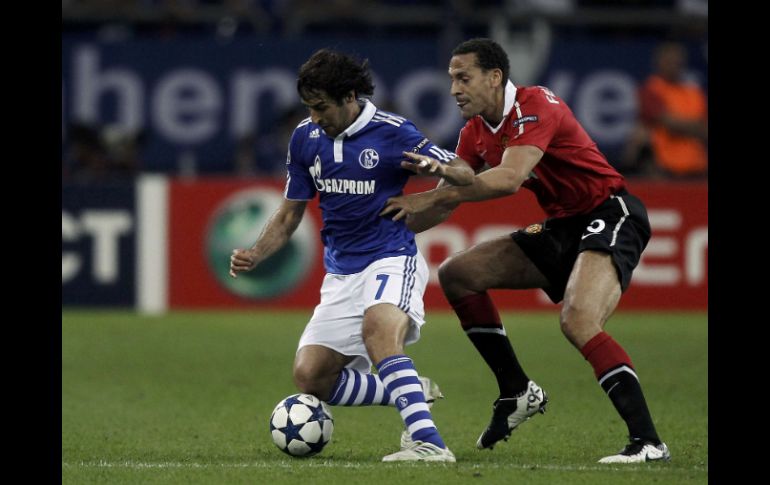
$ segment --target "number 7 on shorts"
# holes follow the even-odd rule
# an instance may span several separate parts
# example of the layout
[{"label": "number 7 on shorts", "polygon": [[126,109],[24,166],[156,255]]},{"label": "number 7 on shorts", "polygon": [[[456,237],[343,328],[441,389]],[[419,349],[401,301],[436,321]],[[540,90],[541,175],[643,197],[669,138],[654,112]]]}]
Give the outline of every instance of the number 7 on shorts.
[{"label": "number 7 on shorts", "polygon": [[375,300],[379,300],[381,297],[385,287],[389,278],[389,274],[378,274],[376,277],[377,280],[380,281],[380,285],[377,291],[375,296]]}]

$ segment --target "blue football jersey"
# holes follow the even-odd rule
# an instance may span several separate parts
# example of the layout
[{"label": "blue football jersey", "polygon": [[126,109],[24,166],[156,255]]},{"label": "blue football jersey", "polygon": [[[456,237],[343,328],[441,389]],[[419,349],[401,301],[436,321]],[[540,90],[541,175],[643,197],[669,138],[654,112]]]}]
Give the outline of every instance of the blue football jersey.
[{"label": "blue football jersey", "polygon": [[308,118],[302,121],[293,132],[287,158],[287,179],[284,197],[290,200],[312,200],[318,192],[323,221],[321,236],[324,247],[324,263],[327,272],[335,274],[350,274],[360,272],[372,262],[385,257],[416,254],[414,233],[407,228],[403,219],[395,222],[379,215],[388,198],[402,194],[411,172],[402,168],[399,163],[406,158],[402,152],[411,151],[430,156],[446,164],[457,155],[433,144],[409,120],[394,114],[378,110],[374,104],[366,100],[358,117],[344,132],[334,138],[327,136],[323,130]]}]

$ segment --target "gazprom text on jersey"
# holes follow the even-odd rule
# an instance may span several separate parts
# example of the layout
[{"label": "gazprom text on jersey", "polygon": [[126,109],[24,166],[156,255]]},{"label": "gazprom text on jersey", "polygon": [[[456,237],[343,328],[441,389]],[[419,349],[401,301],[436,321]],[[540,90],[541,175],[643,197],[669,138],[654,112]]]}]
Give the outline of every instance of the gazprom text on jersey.
[{"label": "gazprom text on jersey", "polygon": [[341,193],[361,195],[373,194],[375,190],[375,181],[371,180],[365,181],[345,179],[316,179],[316,186],[319,191],[324,191],[328,193]]}]

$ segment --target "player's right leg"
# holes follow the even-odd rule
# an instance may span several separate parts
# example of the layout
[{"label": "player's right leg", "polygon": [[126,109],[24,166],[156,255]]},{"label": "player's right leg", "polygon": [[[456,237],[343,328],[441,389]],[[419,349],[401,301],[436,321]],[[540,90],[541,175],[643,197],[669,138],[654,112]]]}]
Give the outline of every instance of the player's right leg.
[{"label": "player's right leg", "polygon": [[342,354],[328,347],[321,345],[305,345],[299,349],[295,357],[293,368],[293,377],[296,387],[300,392],[313,395],[324,401],[329,401],[332,396],[335,384],[339,379],[340,374],[343,369],[354,358]]},{"label": "player's right leg", "polygon": [[496,288],[515,289],[542,288],[548,285],[548,281],[510,236],[504,236],[477,245],[450,258],[442,264],[439,270],[439,278],[445,294],[456,313],[465,332],[496,377],[500,393],[499,398],[493,403],[493,416],[490,424],[477,441],[477,448],[492,448],[498,441],[507,439],[515,428],[537,412],[544,412],[548,400],[544,391],[527,376],[520,365],[500,319],[498,312],[486,290]]}]

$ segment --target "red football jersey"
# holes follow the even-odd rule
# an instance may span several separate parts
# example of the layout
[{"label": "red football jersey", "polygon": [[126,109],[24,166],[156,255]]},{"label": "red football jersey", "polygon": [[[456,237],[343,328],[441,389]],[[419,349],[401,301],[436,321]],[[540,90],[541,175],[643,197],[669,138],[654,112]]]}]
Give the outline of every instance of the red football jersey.
[{"label": "red football jersey", "polygon": [[516,88],[509,82],[506,92],[506,104],[510,109],[497,128],[490,127],[479,115],[469,120],[460,132],[456,154],[478,172],[486,162],[491,168],[500,164],[503,152],[509,146],[532,145],[537,147],[545,153],[522,186],[534,192],[540,205],[549,217],[562,217],[587,213],[613,194],[625,187],[624,179],[609,163],[577,120],[565,102],[553,94],[548,88],[537,86]]}]

